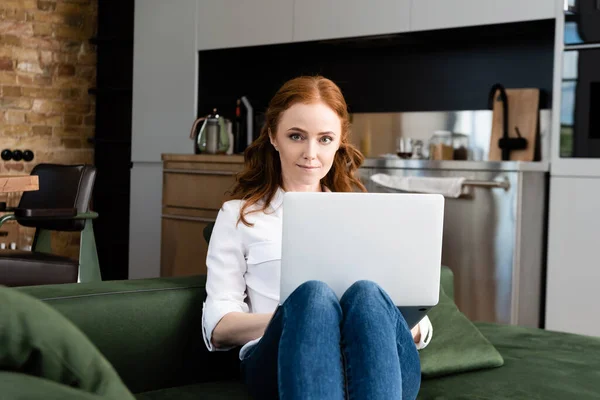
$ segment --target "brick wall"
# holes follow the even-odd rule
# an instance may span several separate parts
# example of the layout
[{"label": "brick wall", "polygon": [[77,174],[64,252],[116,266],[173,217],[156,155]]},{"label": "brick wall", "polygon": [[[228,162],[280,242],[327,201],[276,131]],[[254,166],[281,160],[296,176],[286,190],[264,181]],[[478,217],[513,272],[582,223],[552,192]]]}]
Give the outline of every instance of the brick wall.
[{"label": "brick wall", "polygon": [[[88,94],[88,88],[95,86],[96,74],[96,48],[88,42],[96,34],[97,0],[0,0],[0,149],[32,150],[36,156],[32,162],[0,161],[0,175],[27,174],[35,164],[45,162],[70,164],[75,163],[93,163],[93,148],[86,140],[94,135],[94,97]],[[54,245],[56,252],[76,257],[78,253],[78,234],[61,234],[55,236]],[[19,229],[19,247],[30,244],[32,235],[31,230]],[[14,206],[18,202],[19,194],[13,194],[0,199]]]}]

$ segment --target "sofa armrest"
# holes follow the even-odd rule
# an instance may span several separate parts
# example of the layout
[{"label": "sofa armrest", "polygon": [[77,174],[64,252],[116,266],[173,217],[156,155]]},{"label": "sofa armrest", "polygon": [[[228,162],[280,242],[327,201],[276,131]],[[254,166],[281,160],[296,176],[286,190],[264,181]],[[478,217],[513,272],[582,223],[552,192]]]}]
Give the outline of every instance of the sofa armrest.
[{"label": "sofa armrest", "polygon": [[48,303],[77,325],[91,340],[112,364],[130,390],[135,393],[195,383],[230,379],[239,377],[238,351],[208,353],[203,342],[201,329],[202,307],[205,296],[205,276],[178,278],[164,278],[23,287],[17,289]]}]

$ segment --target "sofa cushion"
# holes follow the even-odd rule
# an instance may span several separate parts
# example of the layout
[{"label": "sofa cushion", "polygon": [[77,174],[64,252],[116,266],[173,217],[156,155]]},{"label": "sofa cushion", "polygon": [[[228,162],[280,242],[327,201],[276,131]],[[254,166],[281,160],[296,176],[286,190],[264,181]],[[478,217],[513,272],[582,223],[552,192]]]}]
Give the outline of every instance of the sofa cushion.
[{"label": "sofa cushion", "polygon": [[141,393],[136,395],[136,400],[196,400],[200,399],[205,400],[220,400],[224,399],[231,400],[247,400],[252,398],[247,393],[244,385],[239,381],[223,381],[190,385]]},{"label": "sofa cushion", "polygon": [[473,400],[477,399],[498,400],[527,400],[536,399],[561,400],[565,399],[592,400],[600,399],[600,338],[551,331],[533,328],[486,323],[475,323],[479,330],[500,352],[505,362],[503,367],[447,376],[434,379],[427,379],[422,382],[419,400]]},{"label": "sofa cushion", "polygon": [[[442,284],[440,288],[440,294],[439,303],[428,314],[433,327],[433,336],[431,341],[425,349],[420,350],[420,354],[422,374],[424,378],[430,378],[482,369],[499,367],[503,365],[503,358],[493,345],[483,336],[479,330],[458,308],[452,299],[444,293],[446,285]],[[451,271],[444,267],[442,271],[442,283],[451,281]]]},{"label": "sofa cushion", "polygon": [[[477,323],[476,327],[501,352],[506,364],[501,368],[482,370],[423,380],[418,400],[476,400],[483,399],[492,400],[571,399],[586,400],[599,399],[600,389],[600,338],[554,332],[538,329],[487,323]],[[240,381],[228,381],[185,386],[143,393],[135,396],[139,400],[146,400],[249,399]]]},{"label": "sofa cushion", "polygon": [[50,306],[15,289],[0,286],[0,370],[18,372],[42,378],[113,399],[133,399],[133,397],[121,380],[112,366],[82,332],[71,322]]},{"label": "sofa cushion", "polygon": [[70,387],[50,380],[21,373],[14,372],[0,371],[0,398],[8,400],[29,400],[33,399],[54,400],[107,400],[107,397],[83,391],[80,389]]}]

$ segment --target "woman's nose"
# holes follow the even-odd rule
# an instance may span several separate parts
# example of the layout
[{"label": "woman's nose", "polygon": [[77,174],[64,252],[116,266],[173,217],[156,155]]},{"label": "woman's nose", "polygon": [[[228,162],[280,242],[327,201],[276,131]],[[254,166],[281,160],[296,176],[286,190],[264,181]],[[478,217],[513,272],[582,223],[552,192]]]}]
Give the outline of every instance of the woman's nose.
[{"label": "woman's nose", "polygon": [[306,148],[305,146],[303,157],[308,160],[312,160],[316,158],[317,150],[317,146],[316,144],[309,141],[308,143],[307,141]]}]

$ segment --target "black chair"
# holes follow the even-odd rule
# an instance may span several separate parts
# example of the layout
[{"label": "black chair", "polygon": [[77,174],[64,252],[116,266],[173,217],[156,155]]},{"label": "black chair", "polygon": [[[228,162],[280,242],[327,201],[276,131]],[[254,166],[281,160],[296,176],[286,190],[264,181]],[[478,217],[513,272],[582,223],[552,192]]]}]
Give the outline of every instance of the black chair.
[{"label": "black chair", "polygon": [[207,244],[209,244],[211,235],[215,224],[214,222],[210,222],[204,227],[203,232],[203,236]]},{"label": "black chair", "polygon": [[[39,191],[24,192],[17,208],[5,210],[12,212],[0,217],[0,225],[9,220],[15,220],[23,226],[36,228],[31,251],[15,250],[0,250],[0,284],[8,286],[27,286],[49,284],[98,281],[101,277],[92,223],[98,214],[90,211],[89,206],[96,175],[96,168],[89,165],[73,165],[39,164],[30,173],[39,177]],[[51,231],[81,231],[79,260],[51,254]]]}]

